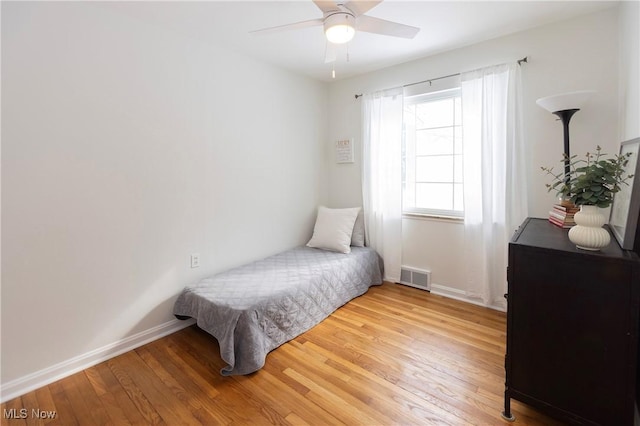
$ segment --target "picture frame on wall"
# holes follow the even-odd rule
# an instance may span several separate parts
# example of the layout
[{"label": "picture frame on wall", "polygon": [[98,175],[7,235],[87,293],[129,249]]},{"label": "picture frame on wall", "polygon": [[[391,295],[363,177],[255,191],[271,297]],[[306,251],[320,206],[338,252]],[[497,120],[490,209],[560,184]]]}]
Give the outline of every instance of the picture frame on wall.
[{"label": "picture frame on wall", "polygon": [[341,164],[354,163],[354,143],[353,139],[345,139],[336,141],[335,146],[336,159],[336,163]]},{"label": "picture frame on wall", "polygon": [[629,175],[635,175],[627,181],[627,185],[621,185],[620,191],[614,194],[609,223],[609,227],[622,249],[631,250],[640,243],[635,241],[638,230],[640,218],[640,163],[639,159],[640,149],[640,137],[621,143],[620,155],[631,153],[629,160],[625,169],[625,173]]}]

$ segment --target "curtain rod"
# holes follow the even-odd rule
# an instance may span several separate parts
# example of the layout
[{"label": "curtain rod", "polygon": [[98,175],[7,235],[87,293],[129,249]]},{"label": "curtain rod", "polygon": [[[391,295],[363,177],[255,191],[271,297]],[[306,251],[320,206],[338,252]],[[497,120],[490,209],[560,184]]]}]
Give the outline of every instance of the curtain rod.
[{"label": "curtain rod", "polygon": [[[402,86],[404,88],[420,84],[427,83],[427,82],[431,84],[431,82],[447,78],[458,76],[461,74],[459,73],[454,73],[456,74],[452,74],[440,77],[430,79],[417,82],[409,83]],[[524,62],[525,63],[529,62],[528,61],[528,56],[525,56],[524,58],[517,60],[517,64],[520,65]],[[357,99],[363,96],[363,94],[355,94],[355,99]]]}]

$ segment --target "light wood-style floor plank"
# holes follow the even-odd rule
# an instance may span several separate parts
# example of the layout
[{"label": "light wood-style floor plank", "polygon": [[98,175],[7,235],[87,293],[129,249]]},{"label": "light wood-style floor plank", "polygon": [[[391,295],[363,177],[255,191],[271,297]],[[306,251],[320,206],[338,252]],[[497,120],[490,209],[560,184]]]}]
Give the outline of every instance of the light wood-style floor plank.
[{"label": "light wood-style floor plank", "polygon": [[[270,353],[262,370],[247,376],[222,377],[219,372],[226,364],[220,359],[218,341],[199,328],[192,326],[1,405],[2,425],[176,425],[245,425],[510,425],[499,416],[503,405],[506,314],[395,284],[385,283],[348,303],[314,328]],[[518,419],[513,425],[556,425],[560,423],[514,400],[511,409]],[[38,419],[31,416],[33,409],[56,412],[55,419]],[[28,412],[27,418],[7,418],[23,412]]]}]

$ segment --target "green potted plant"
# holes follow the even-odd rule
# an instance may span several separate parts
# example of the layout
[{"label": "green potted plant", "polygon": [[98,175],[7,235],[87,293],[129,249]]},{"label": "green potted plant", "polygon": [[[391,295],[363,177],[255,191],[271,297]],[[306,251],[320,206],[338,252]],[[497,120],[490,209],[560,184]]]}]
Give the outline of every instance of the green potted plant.
[{"label": "green potted plant", "polygon": [[630,155],[615,155],[611,158],[607,158],[607,154],[602,153],[601,147],[597,146],[595,154],[586,153],[586,159],[577,159],[575,155],[569,158],[569,173],[555,173],[552,168],[540,167],[545,172],[552,177],[552,182],[546,185],[549,192],[555,190],[561,196],[582,209],[575,216],[576,225],[569,232],[569,239],[579,248],[589,250],[597,250],[608,245],[610,240],[609,233],[601,227],[606,221],[598,209],[609,207],[613,201],[613,197],[633,175],[626,174],[625,170]]}]

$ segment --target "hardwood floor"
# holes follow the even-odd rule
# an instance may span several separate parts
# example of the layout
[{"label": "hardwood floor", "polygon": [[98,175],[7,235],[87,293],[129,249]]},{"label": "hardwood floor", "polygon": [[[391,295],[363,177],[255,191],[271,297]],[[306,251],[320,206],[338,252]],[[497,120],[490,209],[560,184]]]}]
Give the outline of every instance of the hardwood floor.
[{"label": "hardwood floor", "polygon": [[[217,341],[195,325],[1,405],[3,424],[93,425],[98,424],[201,424],[388,425],[392,424],[481,425],[511,424],[500,418],[504,388],[505,314],[398,285],[386,283],[342,307],[315,328],[271,352],[263,369],[249,376],[222,377],[218,372],[225,364],[220,360]],[[561,424],[514,400],[511,407],[517,418],[515,425],[544,425]],[[54,419],[36,419],[32,409],[40,409],[43,416],[55,411]],[[26,412],[26,419],[8,419],[13,412],[15,418]]]}]

